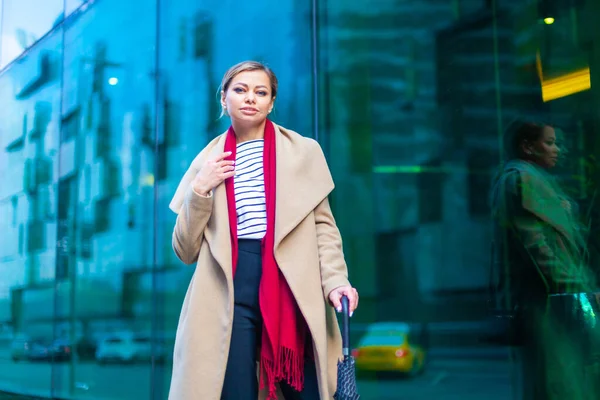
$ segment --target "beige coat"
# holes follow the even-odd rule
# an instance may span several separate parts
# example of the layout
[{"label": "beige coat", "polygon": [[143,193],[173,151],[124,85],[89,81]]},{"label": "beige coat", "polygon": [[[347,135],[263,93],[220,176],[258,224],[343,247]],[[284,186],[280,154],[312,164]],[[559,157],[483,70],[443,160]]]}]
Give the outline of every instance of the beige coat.
[{"label": "beige coat", "polygon": [[[312,335],[321,399],[331,399],[335,391],[337,375],[337,362],[341,355],[341,337],[334,310],[326,298],[331,289],[348,284],[347,269],[343,254],[341,237],[327,199],[334,186],[323,152],[316,141],[275,125],[276,137],[276,186],[275,258],[293,293]],[[169,400],[219,400],[221,392],[229,349],[233,315],[233,292],[231,248],[225,186],[220,184],[208,198],[201,197],[192,190],[190,183],[205,161],[214,158],[223,152],[225,139],[224,134],[212,140],[195,159],[183,178],[170,205],[171,210],[178,214],[172,240],[175,253],[185,264],[195,264],[196,268],[185,297],[178,325],[174,351],[173,372],[169,396]],[[261,391],[260,398],[265,399],[265,391]]]}]

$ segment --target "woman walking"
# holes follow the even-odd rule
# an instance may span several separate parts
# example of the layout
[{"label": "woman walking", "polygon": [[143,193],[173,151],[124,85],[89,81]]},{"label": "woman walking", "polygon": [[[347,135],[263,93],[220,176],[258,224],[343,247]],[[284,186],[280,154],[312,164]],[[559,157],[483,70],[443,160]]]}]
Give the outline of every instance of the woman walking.
[{"label": "woman walking", "polygon": [[221,106],[231,120],[231,128],[208,144],[194,160],[179,185],[170,207],[178,215],[173,234],[173,250],[184,263],[197,265],[183,304],[176,337],[172,380],[169,398],[173,400],[197,400],[220,399],[229,400],[278,399],[278,391],[287,400],[331,399],[335,390],[337,361],[341,356],[341,340],[334,309],[341,309],[340,300],[343,295],[349,296],[352,312],[358,305],[358,294],[349,282],[342,249],[342,241],[328,202],[328,196],[335,186],[318,142],[275,124],[267,118],[273,107],[278,88],[276,75],[262,63],[248,61],[235,65],[228,70],[222,81]]},{"label": "woman walking", "polygon": [[585,239],[575,211],[576,204],[572,202],[549,172],[556,164],[560,153],[554,128],[547,125],[518,121],[511,125],[504,138],[506,162],[494,183],[492,196],[495,242],[494,263],[501,276],[497,300],[499,309],[508,310],[515,322],[513,327],[519,348],[515,353],[521,361],[523,381],[522,398],[528,400],[583,400],[600,398],[585,387],[586,354],[591,350],[587,344],[593,342],[584,324],[581,301],[597,290],[594,271],[585,263]]}]

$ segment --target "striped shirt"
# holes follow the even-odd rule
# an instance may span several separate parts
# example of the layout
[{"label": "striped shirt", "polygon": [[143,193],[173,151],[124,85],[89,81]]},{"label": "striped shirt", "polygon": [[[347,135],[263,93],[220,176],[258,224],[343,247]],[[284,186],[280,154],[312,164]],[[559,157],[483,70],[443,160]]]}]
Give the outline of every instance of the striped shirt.
[{"label": "striped shirt", "polygon": [[234,188],[237,218],[237,230],[239,239],[262,239],[266,232],[266,208],[263,163],[263,156],[264,140],[260,139],[243,142],[236,145],[236,160],[235,165]]}]

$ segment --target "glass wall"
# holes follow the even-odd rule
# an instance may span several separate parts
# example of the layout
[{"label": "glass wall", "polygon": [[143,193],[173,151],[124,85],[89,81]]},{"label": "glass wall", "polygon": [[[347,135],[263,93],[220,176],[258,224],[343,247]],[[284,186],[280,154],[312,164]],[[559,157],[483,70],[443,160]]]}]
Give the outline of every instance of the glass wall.
[{"label": "glass wall", "polygon": [[[1,20],[0,27],[0,34],[2,45],[0,55],[0,67],[4,67],[25,51],[29,49],[49,32],[61,24],[65,14],[65,0],[3,0],[0,15]],[[83,1],[78,0],[67,0],[66,13],[72,13]]]},{"label": "glass wall", "polygon": [[488,198],[492,179],[502,159],[501,136],[516,117],[555,125],[566,155],[555,172],[578,204],[588,229],[589,265],[598,266],[598,185],[600,52],[595,27],[600,7],[594,0],[493,0],[345,1],[335,0],[238,3],[226,1],[1,0],[0,31],[0,233],[0,392],[52,398],[103,399],[165,399],[169,389],[174,338],[182,302],[194,270],[178,261],[170,247],[175,215],[167,207],[183,173],[206,143],[229,127],[227,119],[219,119],[218,86],[227,67],[246,58],[267,62],[277,74],[280,87],[272,119],[280,124],[321,142],[337,185],[330,199],[343,239],[352,282],[361,294],[360,308],[353,318],[352,339],[356,355],[377,341],[376,329],[385,329],[386,335],[410,344],[411,361],[402,363],[375,357],[369,368],[359,369],[359,389],[363,399],[519,399],[524,375],[514,349],[490,339],[497,333],[489,318],[490,250],[493,237]]},{"label": "glass wall", "polygon": [[61,28],[48,36],[21,61],[19,68],[6,69],[0,77],[1,107],[0,169],[4,178],[0,184],[0,229],[2,236],[0,248],[1,289],[2,362],[7,364],[0,369],[0,380],[4,388],[20,390],[28,386],[37,393],[49,395],[51,391],[51,377],[52,367],[49,363],[32,365],[21,364],[32,337],[53,340],[55,324],[55,312],[60,305],[55,296],[59,285],[55,278],[55,265],[64,244],[58,245],[57,230],[61,209],[58,200],[58,175],[60,160],[59,148],[63,46]]}]

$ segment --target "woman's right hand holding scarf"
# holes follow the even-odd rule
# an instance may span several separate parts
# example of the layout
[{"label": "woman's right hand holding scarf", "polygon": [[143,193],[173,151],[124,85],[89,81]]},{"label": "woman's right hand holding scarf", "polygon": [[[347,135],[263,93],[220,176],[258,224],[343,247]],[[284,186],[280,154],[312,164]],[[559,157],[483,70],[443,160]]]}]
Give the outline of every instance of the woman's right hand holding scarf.
[{"label": "woman's right hand holding scarf", "polygon": [[216,187],[229,178],[235,175],[234,160],[226,160],[226,157],[230,156],[232,152],[224,152],[215,159],[206,161],[200,170],[196,175],[192,182],[192,187],[197,194],[205,197],[209,195],[212,189]]}]

